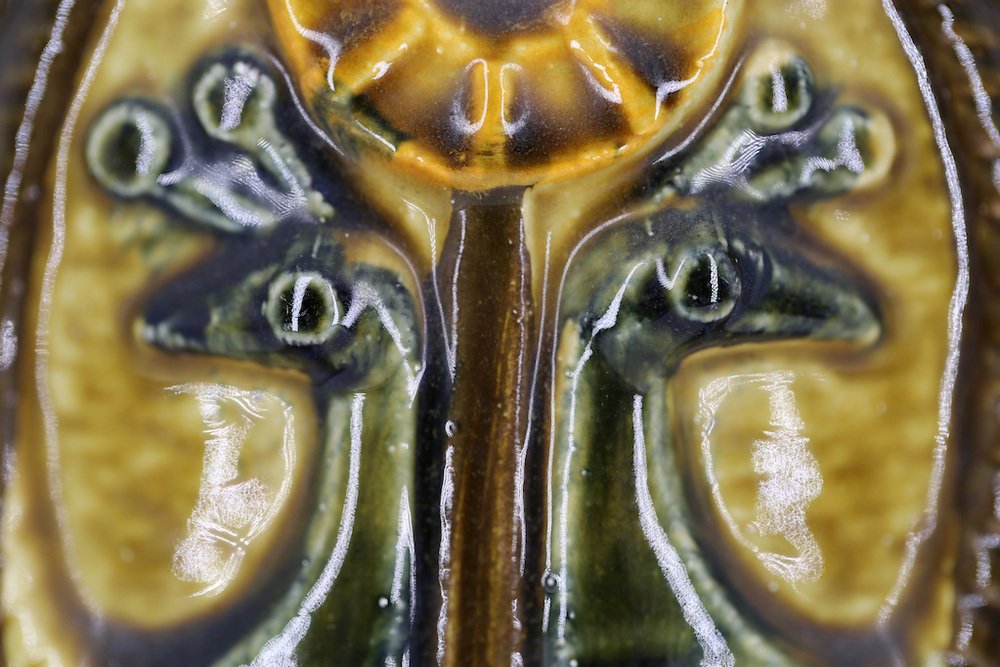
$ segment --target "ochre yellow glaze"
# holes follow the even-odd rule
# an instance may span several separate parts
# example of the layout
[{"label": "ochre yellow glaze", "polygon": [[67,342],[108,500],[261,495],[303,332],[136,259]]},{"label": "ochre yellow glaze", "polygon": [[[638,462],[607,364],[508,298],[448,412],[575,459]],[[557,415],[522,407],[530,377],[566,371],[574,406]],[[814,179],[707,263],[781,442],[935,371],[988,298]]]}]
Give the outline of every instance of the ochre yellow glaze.
[{"label": "ochre yellow glaze", "polygon": [[[614,160],[643,155],[651,145],[666,138],[706,106],[725,71],[742,22],[742,0],[716,0],[693,3],[610,3],[593,0],[559,3],[545,17],[542,28],[485,35],[430,0],[402,0],[373,7],[367,3],[269,0],[268,5],[280,42],[305,99],[321,120],[358,146],[348,150],[381,150],[396,171],[411,172],[442,184],[468,190],[559,180],[605,167]],[[613,24],[679,49],[665,57],[678,59],[677,90],[660,92],[646,81],[610,39],[607,26]],[[549,130],[536,140],[549,142],[554,134],[567,133],[560,146],[526,163],[517,162],[510,144],[523,111],[550,120]],[[391,132],[352,110],[359,96],[381,116]],[[466,139],[453,146],[441,136],[454,133],[455,116]],[[601,115],[621,116],[622,127],[602,127]]]},{"label": "ochre yellow glaze", "polygon": [[[310,400],[301,381],[278,377],[263,378],[243,368],[200,360],[188,363],[139,347],[131,329],[135,303],[158,275],[205,252],[208,237],[176,229],[169,218],[145,205],[121,205],[95,188],[83,161],[82,138],[96,112],[124,90],[158,95],[175,87],[202,52],[250,38],[259,27],[244,8],[233,6],[212,21],[204,17],[204,3],[193,0],[174,3],[127,1],[69,143],[65,240],[53,291],[47,355],[36,355],[33,333],[24,344],[16,474],[5,491],[3,557],[6,665],[82,664],[83,639],[72,629],[83,608],[106,618],[109,623],[164,628],[228,604],[268,560],[281,533],[282,520],[302,502],[292,497],[273,527],[251,544],[240,574],[220,596],[194,596],[203,586],[179,580],[172,571],[173,550],[185,534],[201,481],[206,435],[194,396],[174,394],[168,387],[193,382],[225,383],[247,389],[263,388],[296,409],[297,479],[304,475],[316,434]],[[280,414],[271,414],[246,442],[245,459],[254,462],[247,473],[270,478],[281,468],[274,444],[282,436]],[[46,259],[52,246],[53,206],[48,205],[39,221],[38,251],[30,282],[33,304],[38,305]],[[47,383],[52,418],[48,435],[35,379],[36,364]],[[25,332],[35,332],[39,314],[35,310],[26,317]],[[186,57],[175,50],[178,35],[184,35]],[[47,191],[50,197],[56,172],[54,159]]]},{"label": "ochre yellow glaze", "polygon": [[[206,240],[144,204],[119,205],[93,185],[83,162],[82,139],[91,117],[122,93],[160,97],[181,89],[188,69],[203,53],[222,44],[272,39],[263,35],[254,1],[229,2],[224,12],[206,19],[204,1],[128,0],[72,134],[69,157],[66,238],[54,284],[47,356],[35,355],[33,338],[22,349],[16,476],[5,490],[3,528],[4,647],[10,665],[79,664],[84,640],[66,629],[78,603],[115,622],[160,628],[233,602],[282,535],[271,529],[251,545],[240,576],[218,597],[191,597],[200,587],[178,580],[171,571],[172,552],[185,530],[200,483],[204,428],[192,397],[164,390],[181,382],[208,381],[268,390],[295,408],[300,480],[313,447],[315,415],[302,380],[252,367],[200,359],[180,361],[138,346],[130,326],[137,302],[163,272],[204,252]],[[796,209],[801,225],[851,258],[874,283],[885,311],[885,336],[877,348],[861,355],[848,349],[788,344],[707,352],[691,359],[672,382],[671,410],[692,481],[706,484],[700,452],[699,391],[714,380],[738,374],[792,369],[797,402],[824,487],[806,515],[825,560],[821,578],[792,586],[773,576],[719,523],[711,539],[726,546],[750,583],[816,624],[868,626],[875,622],[903,567],[906,540],[927,507],[947,338],[946,319],[955,277],[954,239],[941,163],[911,69],[880,3],[863,0],[817,3],[758,0],[745,18],[727,17],[725,23],[749,37],[783,39],[802,51],[819,79],[841,91],[841,100],[884,111],[897,141],[891,172],[863,192]],[[724,39],[687,96],[658,117],[649,117],[648,93],[622,69],[623,97],[646,101],[628,108],[630,131],[623,145],[597,139],[532,167],[512,167],[498,148],[499,78],[473,89],[472,100],[483,101],[492,125],[476,136],[473,157],[459,170],[415,138],[396,145],[394,154],[363,149],[349,177],[390,221],[391,232],[425,278],[437,259],[429,246],[427,228],[446,238],[452,187],[471,189],[546,181],[528,194],[525,213],[535,301],[552,316],[563,264],[578,240],[609,213],[655,144],[691,127],[714,100],[743,41]],[[402,123],[408,109],[435,104],[455,86],[440,72],[460,72],[484,50],[484,38],[462,30],[424,2],[403,2],[393,21],[347,45],[334,73],[349,96],[365,90],[383,59],[413,81],[400,108],[380,110],[393,123]],[[758,479],[749,463],[749,447],[769,426],[760,393],[736,392],[711,435],[715,469],[728,510],[743,528],[752,523]],[[268,0],[280,45],[307,104],[327,93],[328,59],[288,19],[291,5],[301,25],[322,30],[332,3]],[[485,59],[495,70],[510,58],[553,83],[546,100],[555,115],[573,112],[573,90],[559,88],[558,68],[570,57],[565,42],[533,33]],[[951,633],[952,573],[943,569],[918,581],[913,589],[921,606],[920,656],[945,649]],[[38,304],[52,240],[51,206],[40,221],[27,303]],[[717,8],[682,24],[676,36],[700,53],[720,21]],[[52,413],[50,449],[36,380],[36,363],[47,381]],[[648,24],[658,3],[621,3],[638,23]],[[275,434],[273,423],[258,443],[260,471],[273,470],[274,457],[262,453]],[[783,542],[746,532],[749,541],[765,550],[782,551]],[[373,262],[373,248],[361,237],[348,251]],[[25,331],[35,331],[39,314],[28,313]],[[145,251],[174,243],[170,255]],[[277,524],[296,508],[294,495]],[[344,101],[339,89],[331,95],[333,107]],[[542,271],[548,244],[551,268]],[[57,175],[53,161],[48,195]]]},{"label": "ochre yellow glaze", "polygon": [[[839,249],[876,282],[885,312],[885,337],[876,349],[861,356],[829,356],[823,351],[790,344],[786,354],[774,346],[718,351],[694,357],[673,383],[676,393],[674,410],[696,477],[700,466],[699,390],[714,380],[731,375],[787,369],[795,371],[794,389],[810,445],[823,477],[823,491],[807,510],[807,520],[826,559],[821,579],[793,587],[766,572],[752,552],[737,545],[731,535],[721,535],[751,573],[800,613],[823,624],[864,624],[873,623],[900,575],[907,536],[918,527],[928,501],[938,423],[939,381],[944,372],[948,310],[957,271],[946,182],[922,99],[896,36],[879,3],[851,0],[830,5],[826,13],[811,15],[805,4],[793,13],[780,2],[762,3],[748,29],[788,40],[806,56],[818,76],[842,90],[844,102],[881,108],[891,116],[898,154],[889,176],[869,191],[798,209],[802,225]],[[768,429],[769,410],[760,408],[760,393],[736,392],[726,404],[712,438],[717,476],[730,511],[744,528],[752,522],[758,479],[749,461],[750,445]],[[948,644],[953,592],[947,570],[917,576],[915,588],[928,596],[922,604],[927,631],[918,639],[927,649]],[[760,548],[791,553],[783,539],[752,539]],[[864,34],[864,50],[858,50],[856,36]],[[943,516],[950,511],[944,494]]]}]

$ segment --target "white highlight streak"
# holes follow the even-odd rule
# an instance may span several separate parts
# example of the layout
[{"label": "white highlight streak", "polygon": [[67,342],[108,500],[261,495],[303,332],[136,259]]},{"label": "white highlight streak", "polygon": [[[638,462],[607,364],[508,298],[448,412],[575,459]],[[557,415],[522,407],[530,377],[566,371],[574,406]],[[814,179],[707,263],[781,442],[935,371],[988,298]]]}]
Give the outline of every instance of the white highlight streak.
[{"label": "white highlight streak", "polygon": [[[407,487],[403,486],[400,498],[397,534],[396,557],[389,602],[395,607],[402,603],[403,583],[403,573],[405,566],[409,566],[408,601],[410,628],[413,629],[415,618],[415,595],[416,591],[415,550],[409,501]],[[407,646],[402,657],[402,667],[406,667],[410,661],[410,651]],[[385,667],[396,667],[395,656],[388,656],[385,663]]]},{"label": "white highlight streak", "polygon": [[[512,520],[512,561],[523,577],[525,563],[527,534],[524,495],[524,470],[526,462],[528,439],[530,432],[530,423],[526,422],[524,440],[516,439],[514,443],[515,457],[515,469],[513,494],[514,510]],[[519,223],[519,258],[520,270],[518,326],[519,330],[517,372],[516,377],[515,424],[520,424],[523,408],[520,391],[524,381],[524,367],[527,344],[527,280],[530,264],[526,243],[525,221],[522,214]],[[516,632],[521,630],[521,622],[517,609],[520,598],[518,593],[512,603],[512,619]],[[512,665],[521,664],[523,659],[516,651],[512,656]]]},{"label": "white highlight streak", "polygon": [[[70,532],[66,527],[65,508],[59,462],[60,457],[58,420],[49,387],[48,361],[49,349],[48,339],[51,320],[51,309],[57,272],[61,261],[65,245],[68,175],[72,141],[81,111],[124,7],[126,0],[117,0],[96,46],[68,110],[60,133],[56,161],[56,172],[53,196],[53,218],[52,239],[40,292],[36,336],[36,377],[38,401],[43,415],[49,488],[63,541],[63,550],[69,559],[73,552]],[[70,564],[69,571],[75,582],[79,575],[79,570]],[[83,602],[93,610],[97,607],[88,598]],[[59,25],[60,34],[64,26],[64,22]],[[67,13],[72,2],[65,5]],[[86,589],[81,586],[77,589],[82,592]],[[5,240],[1,245],[5,248]]]},{"label": "white highlight streak", "polygon": [[779,113],[785,113],[788,109],[788,101],[784,78],[778,66],[772,65],[770,72],[772,85],[772,106],[774,110]]},{"label": "white highlight streak", "polygon": [[[430,248],[431,270],[430,275],[432,292],[434,296],[441,324],[445,353],[450,376],[454,382],[457,357],[446,318],[436,269],[438,264],[437,232],[435,223],[424,210],[404,199],[405,204],[413,211],[417,212],[424,220],[428,235],[428,240]],[[455,332],[457,325],[457,291],[458,271],[462,248],[460,248],[459,257],[456,262],[455,274],[453,280],[453,291],[452,324],[451,331]],[[463,246],[464,244],[464,214],[460,217],[463,221]]]},{"label": "white highlight streak", "polygon": [[440,503],[440,522],[441,534],[439,552],[439,583],[441,599],[441,605],[437,622],[437,647],[436,658],[438,665],[442,665],[445,652],[446,634],[448,619],[448,602],[447,583],[450,576],[452,516],[454,497],[454,446],[449,445],[447,449],[443,476]]},{"label": "white highlight streak", "polygon": [[[952,43],[955,52],[962,65],[970,84],[972,94],[979,119],[982,126],[994,147],[1000,150],[1000,132],[993,118],[993,105],[976,65],[974,57],[971,51],[964,41],[954,30],[954,16],[948,7],[943,4],[938,8],[942,18],[942,28],[945,34]],[[1000,158],[993,162],[993,181],[996,188],[1000,192]]]},{"label": "white highlight streak", "polygon": [[[235,578],[250,543],[272,523],[290,491],[295,459],[294,421],[291,407],[276,396],[258,391],[248,392],[224,385],[193,383],[169,388],[174,392],[194,394],[209,437],[206,442],[201,485],[198,499],[188,525],[188,535],[174,548],[173,573],[181,580],[207,584],[195,596],[212,595],[220,592]],[[284,474],[278,490],[273,493],[257,478],[238,481],[240,453],[254,422],[265,418],[267,400],[279,404],[284,424],[281,448]],[[227,402],[237,405],[243,413],[239,421],[227,421],[222,414],[222,405]]]},{"label": "white highlight streak", "polygon": [[[656,258],[655,263],[656,273],[658,281],[663,288],[668,291],[672,290],[675,286],[678,278],[687,260],[686,256],[679,263],[672,276],[668,276],[663,258]],[[717,299],[717,292],[718,286],[717,273],[718,269],[716,263],[715,268],[716,279],[714,286],[716,297],[713,301],[713,304]]]},{"label": "white highlight streak", "polygon": [[646,449],[643,427],[643,400],[641,395],[635,394],[633,409],[634,451],[634,465],[636,500],[643,534],[656,556],[663,575],[681,607],[684,618],[694,632],[697,640],[703,651],[702,667],[734,667],[735,659],[726,642],[699,597],[676,550],[670,542],[658,519],[649,489],[646,459]]},{"label": "white highlight streak", "polygon": [[409,399],[413,400],[422,377],[424,368],[422,361],[420,368],[415,370],[408,364],[406,358],[410,349],[404,345],[400,329],[392,318],[392,313],[383,301],[376,288],[365,282],[358,281],[354,286],[352,292],[351,305],[340,322],[342,326],[349,329],[353,327],[367,308],[373,309],[378,317],[380,322],[392,340],[402,360],[402,365],[407,377],[407,388]]},{"label": "white highlight streak", "polygon": [[0,371],[6,370],[11,368],[16,358],[17,348],[17,339],[14,324],[9,320],[5,320],[0,331]]},{"label": "white highlight streak", "polygon": [[[606,67],[595,60],[582,46],[576,39],[569,42],[569,47],[578,53],[579,65],[588,82],[596,93],[610,103],[615,104],[621,104],[623,100],[621,92],[617,84],[607,71]],[[595,70],[599,72],[605,83],[598,80]]]},{"label": "white highlight streak", "polygon": [[838,152],[834,159],[813,156],[806,161],[799,179],[801,184],[807,184],[816,171],[830,172],[842,166],[858,176],[864,171],[864,162],[856,141],[854,121],[845,117],[838,140]]},{"label": "white highlight streak", "polygon": [[458,287],[461,265],[464,253],[467,228],[467,215],[464,210],[459,213],[460,233],[460,241],[456,256],[451,289],[452,306],[451,311],[450,347],[446,348],[451,352],[448,360],[451,379],[454,381],[457,370],[458,324],[459,320]]},{"label": "white highlight streak", "polygon": [[330,91],[335,91],[334,77],[334,73],[341,51],[341,45],[329,35],[313,30],[306,28],[300,23],[291,6],[291,0],[286,0],[286,8],[294,27],[299,34],[306,39],[313,42],[322,48],[326,53],[329,59],[329,63],[327,71],[327,83]]},{"label": "white highlight streak", "polygon": [[452,124],[458,132],[467,135],[472,135],[481,131],[486,122],[489,105],[489,66],[486,60],[477,57],[465,67],[465,74],[469,75],[475,66],[480,66],[482,71],[484,98],[480,117],[474,121],[469,120],[462,108],[463,96],[457,96],[453,102],[451,116]]},{"label": "white highlight streak", "polygon": [[[699,420],[702,425],[701,448],[705,471],[718,512],[738,542],[753,552],[768,570],[791,583],[817,580],[823,572],[823,556],[818,544],[807,525],[805,514],[808,505],[820,495],[823,483],[818,463],[808,448],[808,439],[800,435],[804,426],[790,385],[794,378],[790,371],[728,376],[717,379],[700,392]],[[771,411],[770,424],[774,429],[765,431],[765,438],[753,442],[751,458],[755,472],[763,478],[759,481],[754,524],[762,535],[782,535],[797,553],[793,556],[762,551],[747,538],[728,510],[715,471],[711,443],[711,437],[720,407],[733,390],[746,385],[757,385],[769,394]]]},{"label": "white highlight streak", "polygon": [[353,531],[359,491],[361,441],[365,395],[358,393],[353,396],[350,427],[351,442],[350,447],[348,484],[336,542],[331,555],[318,579],[304,599],[296,616],[288,622],[282,632],[267,642],[253,661],[250,667],[296,667],[295,649],[305,636],[311,622],[311,616],[324,602],[332,589],[346,558]]},{"label": "white highlight streak", "polygon": [[[2,207],[0,211],[0,269],[4,266],[8,247],[9,233],[16,204],[19,200],[24,168],[28,160],[36,116],[47,89],[48,79],[52,64],[64,47],[62,39],[71,11],[75,4],[75,0],[62,0],[57,8],[55,17],[48,41],[42,51],[36,71],[25,101],[25,110],[14,139],[14,157],[9,175],[5,183]],[[96,62],[92,61],[91,68],[96,67]]]},{"label": "white highlight streak", "polygon": [[933,457],[933,467],[927,495],[927,506],[923,520],[908,537],[904,562],[894,586],[886,598],[879,612],[879,624],[884,625],[888,623],[914,568],[919,548],[935,530],[937,522],[937,504],[942,488],[952,413],[952,404],[958,369],[963,314],[969,291],[969,262],[965,215],[956,162],[947,139],[940,111],[937,106],[932,85],[924,61],[891,0],[883,0],[884,10],[894,27],[905,52],[913,67],[932,125],[936,142],[944,164],[952,210],[952,226],[955,237],[957,268],[956,282],[949,309],[948,328],[948,351],[945,368],[941,381],[938,426]]},{"label": "white highlight streak", "polygon": [[566,624],[568,619],[568,604],[566,588],[568,577],[568,547],[569,481],[571,474],[573,457],[576,449],[575,432],[576,403],[579,379],[585,366],[593,354],[593,342],[598,334],[615,326],[624,295],[635,273],[645,263],[637,263],[631,270],[613,298],[611,303],[603,315],[595,322],[589,339],[571,375],[572,383],[570,395],[568,448],[560,484],[561,505],[560,516],[560,574],[558,581],[560,596],[560,611],[557,628],[557,636],[560,641],[565,639]]},{"label": "white highlight streak", "polygon": [[225,79],[224,84],[224,98],[220,121],[219,130],[226,132],[234,130],[240,125],[246,103],[259,82],[260,73],[255,68],[240,69],[236,75]]}]

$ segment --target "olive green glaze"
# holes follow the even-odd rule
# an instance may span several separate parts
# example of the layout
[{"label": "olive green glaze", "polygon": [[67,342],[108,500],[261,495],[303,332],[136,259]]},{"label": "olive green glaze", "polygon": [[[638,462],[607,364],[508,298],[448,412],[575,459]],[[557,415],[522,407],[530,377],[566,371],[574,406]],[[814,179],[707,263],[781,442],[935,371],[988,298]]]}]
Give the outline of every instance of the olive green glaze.
[{"label": "olive green glaze", "polygon": [[[145,308],[140,332],[144,341],[170,351],[224,356],[303,373],[311,379],[323,446],[313,465],[310,520],[302,527],[294,574],[284,594],[263,610],[264,616],[217,665],[280,665],[297,658],[308,663],[333,651],[348,664],[384,664],[389,659],[402,662],[407,646],[412,607],[413,537],[410,524],[415,434],[414,387],[420,365],[421,341],[412,298],[390,271],[346,261],[338,239],[344,231],[327,223],[334,211],[317,192],[307,190],[312,180],[294,151],[273,124],[274,83],[253,61],[237,56],[208,66],[193,88],[194,113],[205,132],[244,154],[222,154],[213,165],[198,156],[177,154],[201,139],[174,141],[167,115],[140,100],[115,103],[94,123],[87,152],[97,179],[122,197],[147,197],[160,201],[209,229],[229,233],[221,248],[198,267],[157,290]],[[245,104],[227,128],[218,106],[206,106],[228,70],[230,85],[246,82]],[[335,598],[352,604],[323,604],[335,584]],[[126,174],[123,160],[139,167]],[[176,171],[164,176],[172,162]]]},{"label": "olive green glaze", "polygon": [[[799,664],[785,649],[788,638],[773,636],[728,592],[701,547],[668,426],[667,383],[683,359],[701,348],[795,338],[872,344],[880,333],[879,309],[864,281],[838,256],[803,234],[786,209],[792,198],[829,196],[852,188],[875,160],[864,111],[821,104],[808,65],[793,54],[763,72],[749,64],[746,82],[705,136],[659,164],[637,214],[611,221],[579,246],[570,261],[557,322],[572,334],[560,343],[555,414],[555,468],[552,556],[544,576],[543,660],[552,665],[687,663],[769,665]],[[324,444],[315,464],[312,516],[301,532],[301,562],[285,591],[218,664],[312,664],[331,654],[352,665],[397,664],[410,656],[412,603],[413,552],[409,494],[415,476],[412,449],[418,438],[414,393],[422,368],[416,300],[391,272],[346,260],[337,215],[317,188],[338,189],[308,168],[275,122],[276,87],[262,64],[235,53],[201,66],[192,86],[193,124],[142,100],[126,99],[107,108],[90,128],[87,156],[94,176],[111,192],[125,198],[149,198],[220,235],[220,249],[151,294],[138,327],[144,340],[165,350],[217,355],[304,373],[312,383]],[[517,481],[516,445],[529,423],[527,411],[509,411],[531,400],[518,369],[529,305],[519,190],[456,198],[453,231],[464,254],[442,265],[456,277],[455,307],[465,314],[451,348],[429,350],[454,373],[454,384],[425,393],[419,408],[446,399],[455,489],[444,485],[455,514],[443,612],[462,619],[444,634],[453,655],[502,655],[514,645],[529,648],[536,631],[512,632],[502,624],[519,598],[515,548],[507,531],[513,510],[503,490]],[[466,226],[488,230],[465,241]],[[198,133],[221,143],[203,149]],[[677,588],[685,580],[697,598]]]},{"label": "olive green glaze", "polygon": [[[784,654],[781,641],[763,636],[752,611],[734,602],[713,562],[701,550],[670,425],[666,385],[684,358],[701,348],[785,339],[813,339],[871,345],[881,331],[879,309],[863,279],[845,269],[850,263],[810,240],[793,222],[785,206],[792,193],[817,196],[846,188],[863,172],[868,153],[855,150],[856,163],[836,162],[837,145],[864,145],[851,135],[824,130],[834,123],[853,130],[863,123],[856,111],[813,109],[815,93],[808,67],[797,58],[781,69],[803,103],[798,113],[774,114],[759,93],[766,83],[753,77],[705,139],[667,168],[669,189],[683,191],[710,190],[713,202],[670,201],[670,208],[620,221],[580,246],[567,274],[561,319],[573,334],[563,341],[556,375],[564,378],[555,413],[561,416],[555,442],[567,444],[555,454],[555,536],[550,573],[549,655],[554,664],[613,665],[626,654],[652,665],[663,659],[691,665],[703,654],[715,664],[762,665],[804,664]],[[751,159],[711,153],[742,132],[759,131],[759,151],[748,151]],[[701,603],[722,637],[696,636]],[[780,187],[759,187],[774,170],[799,176],[779,181]],[[643,520],[663,523],[661,551],[643,549],[657,540],[658,527]],[[697,598],[679,591],[676,577],[689,579]],[[818,158],[831,168],[811,171],[805,165]],[[782,149],[768,156],[766,145],[782,143]]]}]

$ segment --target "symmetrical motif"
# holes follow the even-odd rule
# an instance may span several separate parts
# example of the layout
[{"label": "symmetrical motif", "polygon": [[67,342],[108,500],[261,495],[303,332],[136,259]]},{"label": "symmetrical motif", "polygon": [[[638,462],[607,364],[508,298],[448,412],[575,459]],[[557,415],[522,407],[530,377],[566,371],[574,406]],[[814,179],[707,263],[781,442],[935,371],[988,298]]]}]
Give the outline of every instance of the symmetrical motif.
[{"label": "symmetrical motif", "polygon": [[[515,417],[528,430],[521,445],[548,445],[547,536],[524,529],[524,517],[507,524],[523,578],[526,557],[545,561],[537,581],[508,581],[514,605],[505,619],[487,615],[490,624],[509,623],[507,649],[484,642],[483,656],[510,649],[511,659],[555,665],[616,664],[635,658],[682,664],[794,665],[794,637],[771,638],[748,607],[728,592],[697,536],[698,508],[691,508],[667,413],[667,384],[684,358],[702,348],[786,339],[839,341],[857,349],[880,339],[880,310],[867,285],[847,260],[812,238],[788,213],[791,201],[827,197],[870,184],[886,172],[893,153],[892,135],[882,114],[835,105],[819,91],[806,62],[784,46],[765,43],[743,64],[735,91],[689,140],[650,164],[622,216],[598,224],[575,246],[565,266],[549,349],[529,350],[541,375],[552,401],[531,391],[527,410],[545,417]],[[462,573],[466,533],[450,534],[455,472],[447,449],[440,507],[415,504],[413,491],[426,462],[416,456],[463,432],[496,448],[491,429],[514,407],[497,404],[492,422],[447,421],[464,399],[452,396],[455,340],[426,325],[432,319],[413,277],[348,257],[343,240],[367,224],[358,207],[341,210],[350,188],[337,177],[334,163],[310,163],[279,108],[290,103],[262,59],[235,50],[200,66],[189,91],[191,108],[175,111],[144,99],[123,99],[109,106],[90,127],[86,156],[93,176],[119,198],[147,198],[218,237],[218,250],[156,291],[143,306],[141,336],[160,350],[224,356],[304,374],[310,379],[324,445],[315,462],[314,508],[298,535],[301,564],[281,584],[282,592],[245,623],[243,637],[218,664],[290,665],[331,654],[350,666],[454,660],[477,640],[449,634],[448,591]],[[525,118],[484,102],[523,68],[509,64],[494,72],[485,59],[466,68],[483,87],[450,97],[465,106],[482,98],[482,118],[453,113],[477,145],[476,155],[491,153],[487,120],[510,130],[505,141],[518,142]],[[520,189],[498,206],[488,195],[455,206],[461,216],[453,279],[457,296],[467,225],[519,222]],[[797,502],[762,499],[762,530],[794,525],[810,490]],[[509,26],[491,22],[488,2],[477,16],[485,30],[543,32],[527,14]],[[773,473],[788,453],[773,441],[758,443],[761,469]],[[581,9],[571,2],[539,6],[536,17],[571,22]],[[428,522],[441,521],[438,545],[414,537]],[[658,107],[676,79],[651,80]],[[569,44],[578,58],[588,57],[590,45]],[[609,572],[604,564],[630,562],[628,569]],[[436,632],[436,646],[425,647],[427,632]],[[808,460],[802,439],[791,444]],[[642,602],[620,607],[620,597]],[[524,302],[513,310],[528,318]]]}]

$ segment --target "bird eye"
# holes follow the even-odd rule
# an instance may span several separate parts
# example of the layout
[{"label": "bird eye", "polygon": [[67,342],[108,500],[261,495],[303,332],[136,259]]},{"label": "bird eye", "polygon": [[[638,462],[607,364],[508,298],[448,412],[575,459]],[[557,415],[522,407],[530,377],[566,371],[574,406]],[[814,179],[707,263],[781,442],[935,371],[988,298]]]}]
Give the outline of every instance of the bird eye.
[{"label": "bird eye", "polygon": [[679,271],[677,283],[671,291],[675,306],[679,312],[690,320],[708,323],[722,320],[732,312],[740,293],[741,288],[736,268],[731,257],[720,249],[711,248],[696,250],[685,257]]},{"label": "bird eye", "polygon": [[320,344],[327,340],[340,320],[342,310],[331,282],[317,272],[281,273],[272,283],[265,309],[265,314],[276,336],[281,340],[292,345],[311,345]]},{"label": "bird eye", "polygon": [[102,112],[90,130],[86,148],[88,163],[94,176],[110,191],[120,196],[130,198],[153,194],[158,188],[158,179],[167,168],[173,149],[173,132],[163,112],[141,103],[133,101],[124,101],[115,104]]}]

